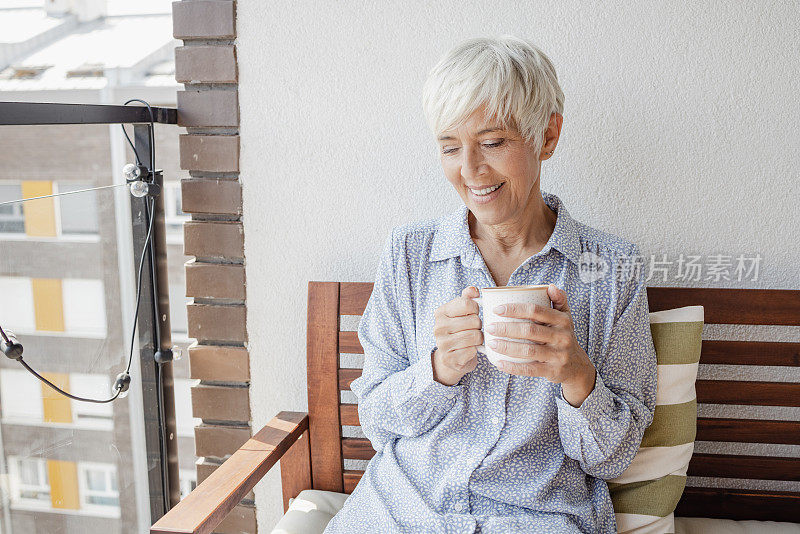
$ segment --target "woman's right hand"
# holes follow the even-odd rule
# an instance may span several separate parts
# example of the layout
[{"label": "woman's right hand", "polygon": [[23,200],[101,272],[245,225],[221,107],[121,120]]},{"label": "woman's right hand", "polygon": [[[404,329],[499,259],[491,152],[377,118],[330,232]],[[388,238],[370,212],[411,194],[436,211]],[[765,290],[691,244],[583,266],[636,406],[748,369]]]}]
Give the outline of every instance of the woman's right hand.
[{"label": "woman's right hand", "polygon": [[476,368],[477,364],[477,346],[483,344],[483,334],[481,330],[481,321],[478,315],[478,304],[471,298],[480,297],[479,292],[475,286],[468,286],[462,292],[461,296],[454,299],[437,308],[434,315],[435,319],[434,334],[437,349],[432,356],[432,361],[434,380],[448,386],[456,385],[462,377]]}]

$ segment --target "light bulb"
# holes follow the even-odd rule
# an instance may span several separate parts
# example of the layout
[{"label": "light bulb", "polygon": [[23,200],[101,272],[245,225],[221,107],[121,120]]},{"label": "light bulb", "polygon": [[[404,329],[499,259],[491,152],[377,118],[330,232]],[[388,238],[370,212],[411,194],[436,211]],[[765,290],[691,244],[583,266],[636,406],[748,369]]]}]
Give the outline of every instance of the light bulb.
[{"label": "light bulb", "polygon": [[125,398],[128,394],[129,388],[131,381],[131,376],[126,371],[117,375],[114,385],[112,387],[112,395],[115,394],[119,389],[120,391],[118,398]]},{"label": "light bulb", "polygon": [[141,170],[136,164],[132,163],[127,163],[123,168],[123,173],[128,180],[134,180],[139,178],[141,174]]},{"label": "light bulb", "polygon": [[141,180],[137,180],[130,183],[130,188],[131,194],[135,197],[140,198],[145,196],[148,194],[149,188],[147,183]]}]

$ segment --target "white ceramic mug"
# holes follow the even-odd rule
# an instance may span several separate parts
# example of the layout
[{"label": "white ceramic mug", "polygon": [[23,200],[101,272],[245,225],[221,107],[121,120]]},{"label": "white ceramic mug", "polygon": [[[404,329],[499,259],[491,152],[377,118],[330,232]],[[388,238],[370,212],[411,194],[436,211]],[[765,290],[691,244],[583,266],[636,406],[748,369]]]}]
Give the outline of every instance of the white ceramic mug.
[{"label": "white ceramic mug", "polygon": [[492,364],[496,365],[499,361],[522,362],[529,361],[524,358],[518,358],[500,353],[485,345],[493,339],[502,339],[517,342],[523,342],[535,343],[515,338],[511,338],[493,335],[486,332],[484,326],[494,322],[530,322],[530,320],[496,315],[493,310],[497,305],[513,303],[533,303],[544,306],[552,307],[552,302],[547,293],[548,284],[542,285],[507,286],[478,288],[481,296],[470,298],[483,308],[483,316],[481,328],[483,332],[485,344],[477,346],[478,352],[484,354]]}]

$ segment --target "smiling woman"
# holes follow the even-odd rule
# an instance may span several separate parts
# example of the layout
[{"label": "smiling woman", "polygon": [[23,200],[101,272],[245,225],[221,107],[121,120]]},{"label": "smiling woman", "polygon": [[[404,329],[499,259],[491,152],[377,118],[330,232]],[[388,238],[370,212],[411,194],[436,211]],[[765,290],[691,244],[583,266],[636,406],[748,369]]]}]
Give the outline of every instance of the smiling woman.
[{"label": "smiling woman", "polygon": [[[464,202],[460,208],[435,220],[413,222],[394,228],[383,249],[373,290],[357,329],[364,354],[363,373],[351,383],[363,432],[376,451],[354,491],[327,527],[325,533],[392,532],[597,532],[616,533],[615,515],[606,480],[616,477],[629,466],[653,417],[656,389],[656,356],[649,325],[644,271],[610,269],[614,275],[587,281],[580,267],[585,255],[608,266],[637,257],[637,245],[573,220],[559,197],[540,190],[541,164],[553,154],[561,131],[564,96],[549,58],[523,38],[473,38],[455,47],[431,70],[424,89],[424,110],[438,146],[443,173]],[[504,316],[524,321],[494,323],[505,339],[493,350],[527,360],[508,367],[497,367],[476,349],[484,343],[477,287],[547,285],[552,307],[545,310],[511,306]]]}]

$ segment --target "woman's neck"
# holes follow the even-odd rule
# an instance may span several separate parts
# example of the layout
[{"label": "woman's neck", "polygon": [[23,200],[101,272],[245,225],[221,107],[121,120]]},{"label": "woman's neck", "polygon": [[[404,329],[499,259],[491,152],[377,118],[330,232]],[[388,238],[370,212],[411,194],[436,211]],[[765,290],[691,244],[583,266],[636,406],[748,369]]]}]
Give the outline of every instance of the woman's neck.
[{"label": "woman's neck", "polygon": [[528,204],[519,215],[513,215],[507,220],[497,225],[486,225],[479,222],[475,216],[470,212],[468,218],[471,236],[476,244],[480,243],[496,253],[504,257],[528,257],[540,251],[548,241],[554,230],[557,219],[557,215],[544,201],[541,194],[537,188]]}]

